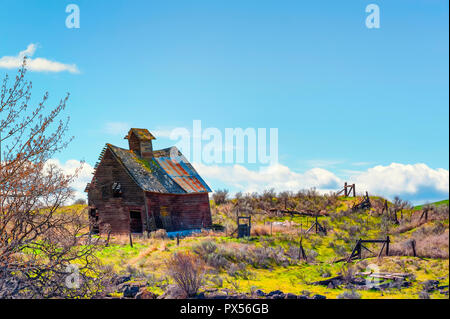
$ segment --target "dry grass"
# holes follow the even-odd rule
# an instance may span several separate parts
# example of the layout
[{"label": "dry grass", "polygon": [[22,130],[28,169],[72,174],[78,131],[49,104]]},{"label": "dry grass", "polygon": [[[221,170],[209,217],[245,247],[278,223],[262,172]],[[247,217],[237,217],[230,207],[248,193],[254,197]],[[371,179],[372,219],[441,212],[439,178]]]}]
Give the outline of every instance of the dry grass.
[{"label": "dry grass", "polygon": [[277,225],[264,224],[264,225],[261,224],[252,226],[251,233],[252,236],[266,236],[276,234],[288,234],[293,235],[298,234],[299,230],[295,223],[285,222],[283,226]]},{"label": "dry grass", "polygon": [[[428,233],[421,231],[417,234],[413,235],[413,238],[416,242],[416,251],[417,257],[430,258],[449,259],[449,232],[447,228],[445,231],[438,233]],[[398,243],[394,243],[391,247],[390,254],[396,256],[413,256],[413,251],[411,243],[412,239],[407,239]]]}]

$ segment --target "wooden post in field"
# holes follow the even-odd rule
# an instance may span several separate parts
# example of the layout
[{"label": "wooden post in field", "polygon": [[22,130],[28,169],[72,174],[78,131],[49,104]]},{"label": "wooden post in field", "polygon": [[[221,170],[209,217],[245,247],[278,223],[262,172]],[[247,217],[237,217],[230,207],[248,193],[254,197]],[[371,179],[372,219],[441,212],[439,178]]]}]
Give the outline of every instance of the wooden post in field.
[{"label": "wooden post in field", "polygon": [[352,185],[353,191],[353,197],[356,197],[355,184]]},{"label": "wooden post in field", "polygon": [[130,231],[129,236],[130,246],[133,247],[132,237],[132,233]]},{"label": "wooden post in field", "polygon": [[318,217],[316,214],[315,219],[315,231],[317,234],[318,230]]},{"label": "wooden post in field", "polygon": [[387,236],[386,241],[386,256],[389,256],[389,250],[390,238],[391,237]]},{"label": "wooden post in field", "polygon": [[413,254],[414,257],[416,257],[416,241],[414,240],[412,240],[411,243]]},{"label": "wooden post in field", "polygon": [[106,248],[109,244],[111,232],[111,230],[109,230],[107,236],[107,238],[105,246]]},{"label": "wooden post in field", "polygon": [[348,196],[347,187],[347,182],[345,182],[344,185],[344,196],[347,197]]},{"label": "wooden post in field", "polygon": [[179,246],[180,240],[180,236],[178,232],[176,237],[177,239],[177,246]]}]

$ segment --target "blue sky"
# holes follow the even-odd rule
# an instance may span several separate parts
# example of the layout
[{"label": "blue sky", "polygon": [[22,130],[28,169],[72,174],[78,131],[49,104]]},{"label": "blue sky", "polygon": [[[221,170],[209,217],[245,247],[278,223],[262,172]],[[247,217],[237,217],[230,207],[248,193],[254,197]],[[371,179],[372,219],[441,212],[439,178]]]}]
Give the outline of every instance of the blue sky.
[{"label": "blue sky", "polygon": [[[32,58],[40,57],[66,64],[75,64],[79,72],[29,72],[37,99],[47,89],[54,104],[68,91],[71,95],[66,113],[71,117],[70,133],[76,138],[58,158],[62,165],[69,160],[84,160],[93,166],[104,144],[108,142],[120,146],[126,146],[122,130],[113,131],[110,127],[142,127],[161,132],[177,127],[192,128],[192,120],[201,120],[204,127],[215,127],[222,130],[228,127],[278,128],[280,166],[276,169],[243,164],[244,174],[236,176],[241,170],[223,165],[207,167],[200,163],[199,170],[213,189],[225,187],[233,191],[258,190],[273,186],[279,188],[317,187],[354,179],[373,192],[388,196],[398,194],[413,201],[448,198],[449,128],[448,1],[429,0],[417,1],[231,1],[72,1],[2,0],[0,15],[0,57],[15,56],[32,44],[38,45]],[[80,29],[66,29],[66,7],[71,2],[80,7]],[[379,5],[381,28],[367,29],[365,7],[371,3]],[[156,148],[167,147],[175,143],[162,134],[155,143]],[[393,177],[396,188],[379,185]],[[13,69],[0,68],[0,76],[14,73]],[[229,170],[236,179],[222,178]],[[250,178],[258,171],[264,178]]]}]

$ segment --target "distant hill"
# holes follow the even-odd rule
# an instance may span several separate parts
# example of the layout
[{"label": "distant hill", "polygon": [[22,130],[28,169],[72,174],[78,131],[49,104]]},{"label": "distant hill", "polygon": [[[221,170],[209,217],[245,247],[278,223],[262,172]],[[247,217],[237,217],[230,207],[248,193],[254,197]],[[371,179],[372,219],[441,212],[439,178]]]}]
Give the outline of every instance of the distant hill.
[{"label": "distant hill", "polygon": [[[437,207],[445,205],[449,205],[449,199],[445,200],[439,201],[436,202],[430,203],[429,204]],[[415,206],[414,208],[415,210],[419,210],[423,208],[426,204],[422,204],[422,205]]]}]

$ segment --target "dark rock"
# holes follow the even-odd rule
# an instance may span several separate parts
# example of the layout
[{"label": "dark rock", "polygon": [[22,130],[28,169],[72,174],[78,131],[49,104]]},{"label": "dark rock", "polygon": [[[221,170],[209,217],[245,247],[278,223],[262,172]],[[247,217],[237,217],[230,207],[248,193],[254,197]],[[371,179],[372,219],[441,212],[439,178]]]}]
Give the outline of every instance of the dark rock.
[{"label": "dark rock", "polygon": [[131,285],[130,284],[130,283],[125,282],[120,284],[119,284],[116,289],[118,292],[122,292]]},{"label": "dark rock", "polygon": [[361,286],[366,285],[366,280],[363,278],[353,278],[351,282],[352,284]]},{"label": "dark rock", "polygon": [[125,275],[127,276],[117,276],[114,281],[116,285],[118,285],[122,284],[131,280],[131,276],[129,275]]},{"label": "dark rock", "polygon": [[292,293],[287,293],[285,296],[286,299],[297,299],[297,295],[296,295]]},{"label": "dark rock", "polygon": [[208,296],[208,299],[230,299],[230,296],[226,295],[222,295],[218,294],[216,295],[212,295]]},{"label": "dark rock", "polygon": [[326,296],[321,295],[317,294],[313,296],[313,299],[317,300],[321,300],[326,299]]},{"label": "dark rock", "polygon": [[426,291],[431,292],[437,289],[438,285],[439,285],[439,281],[435,280],[428,280],[422,283],[422,284],[425,290],[428,290]]},{"label": "dark rock", "polygon": [[139,290],[139,286],[135,285],[131,285],[133,286],[126,286],[123,292],[123,297],[128,298],[133,298],[138,294]]},{"label": "dark rock", "polygon": [[297,299],[308,299],[308,296],[304,295],[299,295],[298,294]]},{"label": "dark rock", "polygon": [[205,293],[203,292],[201,292],[197,294],[196,297],[198,299],[205,299]]},{"label": "dark rock", "polygon": [[283,294],[283,292],[279,290],[275,290],[275,291],[270,292],[266,295],[269,297],[273,296],[274,295]]},{"label": "dark rock", "polygon": [[264,297],[267,295],[261,290],[259,289],[255,291],[255,294],[260,297]]}]

